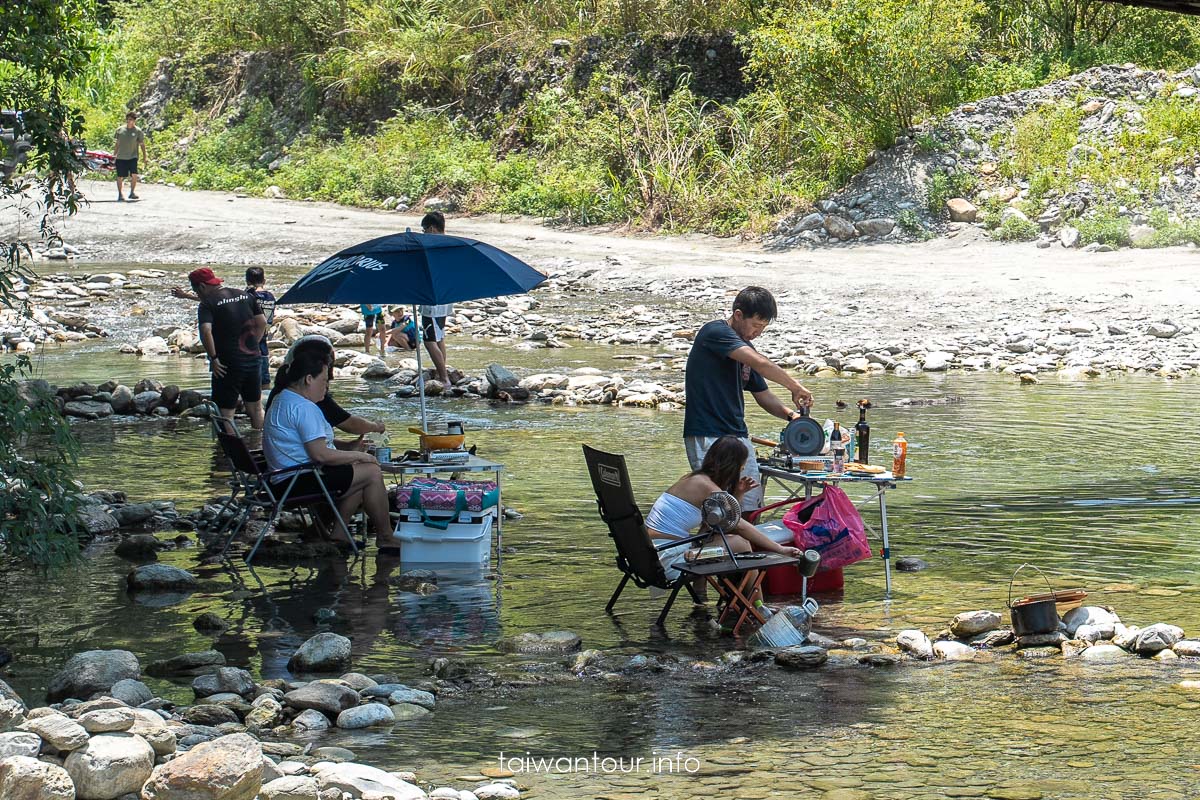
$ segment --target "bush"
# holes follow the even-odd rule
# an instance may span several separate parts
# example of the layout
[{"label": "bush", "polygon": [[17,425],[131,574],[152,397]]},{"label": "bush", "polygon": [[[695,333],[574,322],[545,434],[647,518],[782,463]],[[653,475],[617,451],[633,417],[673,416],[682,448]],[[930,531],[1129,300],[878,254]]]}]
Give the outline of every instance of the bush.
[{"label": "bush", "polygon": [[1082,244],[1097,243],[1118,246],[1128,246],[1130,242],[1129,232],[1133,222],[1129,217],[1120,215],[1114,207],[1102,207],[1096,209],[1089,215],[1078,220],[1075,225],[1080,232],[1080,240]]},{"label": "bush", "polygon": [[946,205],[948,201],[957,197],[966,197],[973,192],[978,180],[973,172],[965,171],[952,172],[938,171],[933,173],[926,188],[927,200],[927,209],[932,216],[939,217],[947,215]]},{"label": "bush", "polygon": [[1007,242],[1016,241],[1032,241],[1038,237],[1039,231],[1037,224],[1029,220],[1011,214],[1001,222],[999,226],[992,231],[991,235],[994,240]]}]

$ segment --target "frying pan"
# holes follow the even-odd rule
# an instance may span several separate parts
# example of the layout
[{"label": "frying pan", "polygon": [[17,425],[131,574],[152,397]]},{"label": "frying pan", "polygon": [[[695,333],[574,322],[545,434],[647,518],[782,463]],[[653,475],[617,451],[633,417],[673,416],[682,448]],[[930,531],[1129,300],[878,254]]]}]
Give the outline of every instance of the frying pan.
[{"label": "frying pan", "polygon": [[790,421],[781,432],[778,442],[751,436],[751,441],[765,446],[776,447],[797,456],[808,457],[819,455],[824,448],[825,442],[824,428],[815,420],[808,416],[808,408],[799,409],[800,416]]}]

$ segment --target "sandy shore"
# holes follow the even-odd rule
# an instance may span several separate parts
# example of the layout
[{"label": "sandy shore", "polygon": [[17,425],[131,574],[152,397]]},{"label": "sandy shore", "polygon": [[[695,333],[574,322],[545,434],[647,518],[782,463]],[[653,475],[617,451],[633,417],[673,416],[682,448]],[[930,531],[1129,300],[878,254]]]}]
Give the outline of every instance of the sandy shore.
[{"label": "sandy shore", "polygon": [[[903,316],[909,299],[940,299],[948,310],[991,305],[989,317],[1013,303],[1066,303],[1108,297],[1122,305],[1164,308],[1164,314],[1186,315],[1200,306],[1200,287],[1195,277],[1200,251],[1182,248],[1095,253],[990,242],[970,227],[955,238],[910,245],[868,245],[771,253],[755,243],[697,235],[679,236],[626,235],[598,229],[568,230],[539,224],[536,220],[488,217],[450,218],[451,232],[486,240],[539,265],[566,258],[595,263],[609,276],[673,281],[687,277],[705,277],[733,287],[754,281],[799,298],[812,286],[835,293],[880,316]],[[116,203],[112,184],[85,182],[81,185],[93,202],[60,226],[65,241],[81,248],[95,262],[262,264],[312,264],[344,246],[420,224],[418,216],[316,203],[246,197],[147,184],[138,203]],[[946,328],[962,327],[945,319]]]}]

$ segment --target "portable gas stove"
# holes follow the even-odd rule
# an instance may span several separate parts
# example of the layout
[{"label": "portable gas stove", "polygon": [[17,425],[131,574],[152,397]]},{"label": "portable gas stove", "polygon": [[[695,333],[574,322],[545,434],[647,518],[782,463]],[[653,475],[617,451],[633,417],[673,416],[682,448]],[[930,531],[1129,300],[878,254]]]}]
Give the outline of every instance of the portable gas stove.
[{"label": "portable gas stove", "polygon": [[444,465],[464,464],[469,461],[471,455],[468,450],[460,448],[453,449],[435,449],[422,451],[422,461],[429,464]]}]

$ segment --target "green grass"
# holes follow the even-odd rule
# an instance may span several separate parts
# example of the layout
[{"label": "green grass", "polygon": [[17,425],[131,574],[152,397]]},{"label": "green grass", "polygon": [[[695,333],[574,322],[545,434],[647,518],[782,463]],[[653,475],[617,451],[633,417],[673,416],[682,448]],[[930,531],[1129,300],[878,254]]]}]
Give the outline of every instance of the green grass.
[{"label": "green grass", "polygon": [[1021,242],[1033,240],[1037,238],[1039,231],[1037,224],[1029,220],[1014,216],[1010,216],[1005,219],[991,233],[992,238],[998,241],[1010,242],[1017,241]]}]

